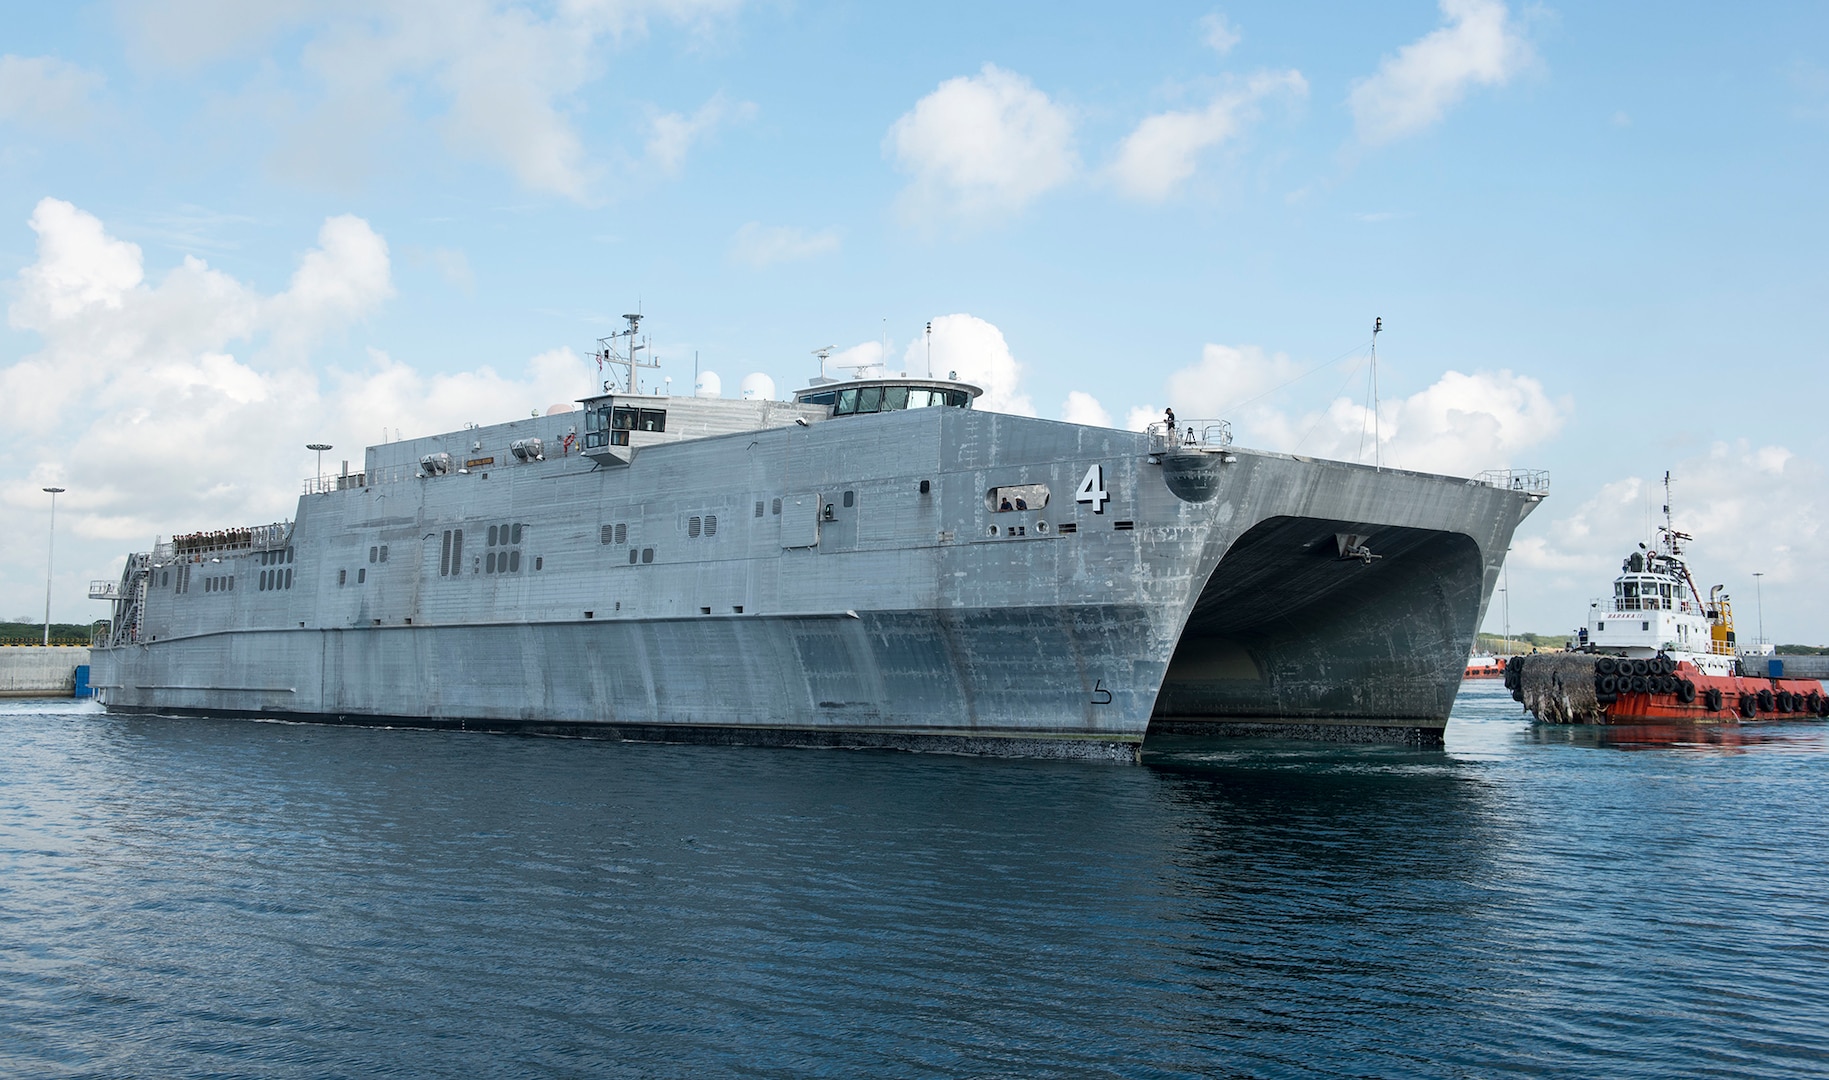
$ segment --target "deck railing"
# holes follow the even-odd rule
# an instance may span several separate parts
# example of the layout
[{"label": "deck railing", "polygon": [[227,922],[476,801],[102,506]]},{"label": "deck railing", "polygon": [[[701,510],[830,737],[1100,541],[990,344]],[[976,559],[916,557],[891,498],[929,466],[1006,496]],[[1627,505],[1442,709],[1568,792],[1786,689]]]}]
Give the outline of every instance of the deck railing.
[{"label": "deck railing", "polygon": [[1537,496],[1545,496],[1549,493],[1550,479],[1548,470],[1488,470],[1480,473],[1474,478],[1476,482],[1503,489],[1518,491]]},{"label": "deck railing", "polygon": [[1160,452],[1181,448],[1207,449],[1215,450],[1230,446],[1234,440],[1229,421],[1217,419],[1178,420],[1172,432],[1164,422],[1151,423],[1145,430],[1151,441],[1151,452]]}]

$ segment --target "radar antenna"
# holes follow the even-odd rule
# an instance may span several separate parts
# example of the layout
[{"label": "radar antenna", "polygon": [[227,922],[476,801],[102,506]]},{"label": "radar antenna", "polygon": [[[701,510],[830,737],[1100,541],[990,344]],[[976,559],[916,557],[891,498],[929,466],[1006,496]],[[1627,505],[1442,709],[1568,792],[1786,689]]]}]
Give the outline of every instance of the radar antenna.
[{"label": "radar antenna", "polygon": [[812,354],[819,359],[819,376],[821,381],[827,381],[825,370],[825,364],[830,355],[836,350],[836,346],[829,345],[813,350]]},{"label": "radar antenna", "polygon": [[[651,339],[640,337],[639,326],[644,316],[639,313],[623,315],[628,324],[626,329],[596,340],[599,347],[595,356],[600,371],[605,364],[622,367],[627,372],[623,384],[626,393],[639,394],[637,368],[659,369],[659,360],[640,361],[640,351],[651,349]],[[603,388],[607,392],[613,389],[613,382],[606,382]]]}]

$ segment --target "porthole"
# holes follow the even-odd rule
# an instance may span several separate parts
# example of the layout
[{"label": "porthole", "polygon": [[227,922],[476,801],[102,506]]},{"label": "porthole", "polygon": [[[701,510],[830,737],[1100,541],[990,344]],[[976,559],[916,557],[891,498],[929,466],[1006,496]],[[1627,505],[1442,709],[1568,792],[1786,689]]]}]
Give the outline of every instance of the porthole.
[{"label": "porthole", "polygon": [[631,565],[637,564],[639,557],[639,553],[636,549],[630,548],[628,555],[628,560]]},{"label": "porthole", "polygon": [[687,528],[687,533],[690,538],[696,538],[700,536],[702,531],[702,520],[700,516],[694,515],[689,518]]},{"label": "porthole", "polygon": [[379,547],[371,545],[368,556],[368,560],[371,565],[378,562]]},{"label": "porthole", "polygon": [[487,534],[486,546],[493,547],[497,545],[498,539],[498,527],[494,525],[489,525]]},{"label": "porthole", "polygon": [[543,569],[543,557],[536,557],[534,563],[533,569],[537,572]]},{"label": "porthole", "polygon": [[517,523],[512,526],[512,543],[518,545],[522,542],[523,524]]},{"label": "porthole", "polygon": [[1047,533],[1049,529],[1048,523],[1044,521],[1037,521],[1036,526],[1038,533],[1043,534]]},{"label": "porthole", "polygon": [[999,527],[994,524],[989,526],[989,536],[995,537],[999,535]]},{"label": "porthole", "polygon": [[852,490],[848,490],[843,493],[842,499],[843,505],[847,508],[852,508],[855,504],[855,492]]},{"label": "porthole", "polygon": [[[485,573],[492,574],[496,572],[496,563],[497,557],[495,552],[492,551],[487,553],[485,561]],[[495,528],[491,526],[491,533],[493,534]]]},{"label": "porthole", "polygon": [[707,515],[705,519],[704,528],[704,534],[706,537],[715,536],[717,529],[717,519],[715,515]]},{"label": "porthole", "polygon": [[366,568],[359,568],[358,572],[357,583],[360,584],[365,583],[366,577]]},{"label": "porthole", "polygon": [[641,549],[641,556],[643,564],[649,564],[653,562],[654,558],[654,549],[650,547]]},{"label": "porthole", "polygon": [[627,528],[626,523],[620,523],[615,526],[615,543],[620,544],[618,545],[627,543]]},{"label": "porthole", "polygon": [[379,562],[384,563],[388,562],[389,549],[387,544],[381,544],[379,552]]},{"label": "porthole", "polygon": [[772,498],[771,509],[771,515],[778,515],[781,513],[782,503],[781,498]]},{"label": "porthole", "polygon": [[511,550],[508,557],[508,572],[515,573],[519,571],[520,557],[520,552],[517,550]]}]

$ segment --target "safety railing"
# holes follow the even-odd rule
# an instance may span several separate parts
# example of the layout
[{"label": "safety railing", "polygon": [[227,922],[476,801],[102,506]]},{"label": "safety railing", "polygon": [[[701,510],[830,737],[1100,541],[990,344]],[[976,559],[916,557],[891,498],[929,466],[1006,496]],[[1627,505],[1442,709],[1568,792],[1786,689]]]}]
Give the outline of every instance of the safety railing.
[{"label": "safety railing", "polygon": [[265,525],[179,535],[156,545],[150,554],[153,559],[162,561],[227,552],[269,550],[285,547],[293,527],[289,521]]},{"label": "safety railing", "polygon": [[341,475],[328,475],[306,478],[302,482],[303,495],[327,494],[338,491],[398,483],[418,478],[420,470],[416,462],[382,467]]},{"label": "safety railing", "polygon": [[1549,470],[1488,470],[1480,473],[1474,478],[1476,482],[1498,488],[1523,492],[1531,495],[1544,496],[1549,493],[1550,479]]},{"label": "safety railing", "polygon": [[1217,419],[1178,420],[1172,431],[1165,422],[1152,423],[1145,430],[1151,441],[1151,452],[1161,452],[1181,448],[1218,450],[1232,445],[1233,437],[1229,422]]}]

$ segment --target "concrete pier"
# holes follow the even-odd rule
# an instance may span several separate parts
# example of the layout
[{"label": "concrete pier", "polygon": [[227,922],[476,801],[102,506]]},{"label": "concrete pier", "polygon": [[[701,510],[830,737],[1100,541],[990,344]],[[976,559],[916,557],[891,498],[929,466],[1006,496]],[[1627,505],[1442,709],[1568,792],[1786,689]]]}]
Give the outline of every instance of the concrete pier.
[{"label": "concrete pier", "polygon": [[70,697],[77,689],[76,668],[90,664],[90,649],[86,646],[54,646],[14,646],[0,647],[0,698],[37,697]]}]

